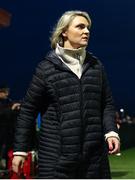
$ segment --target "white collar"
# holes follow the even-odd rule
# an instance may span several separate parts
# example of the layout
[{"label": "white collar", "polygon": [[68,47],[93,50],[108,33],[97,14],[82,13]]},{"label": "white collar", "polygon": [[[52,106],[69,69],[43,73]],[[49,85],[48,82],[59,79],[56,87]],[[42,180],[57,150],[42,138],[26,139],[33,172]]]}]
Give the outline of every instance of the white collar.
[{"label": "white collar", "polygon": [[68,64],[73,64],[71,65],[78,63],[78,60],[81,65],[85,62],[84,61],[86,56],[86,47],[82,47],[77,49],[73,49],[65,48],[61,47],[58,43],[55,50],[55,51],[58,56],[61,57],[64,62]]}]

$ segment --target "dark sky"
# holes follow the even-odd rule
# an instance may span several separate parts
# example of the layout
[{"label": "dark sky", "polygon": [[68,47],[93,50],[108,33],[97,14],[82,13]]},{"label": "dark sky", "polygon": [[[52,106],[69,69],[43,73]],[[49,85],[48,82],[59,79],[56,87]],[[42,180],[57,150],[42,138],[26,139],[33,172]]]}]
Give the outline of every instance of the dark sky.
[{"label": "dark sky", "polygon": [[45,55],[50,48],[50,44],[49,39],[51,31],[57,20],[61,15],[63,13],[68,10],[82,10],[86,11],[90,14],[92,21],[91,36],[89,45],[87,49],[100,59],[103,63],[107,72],[115,102],[117,108],[124,108],[129,115],[134,116],[135,112],[134,108],[135,106],[135,89],[134,76],[133,74],[135,70],[135,44],[134,46],[135,38],[135,0],[130,0],[126,1],[122,0],[82,0],[48,0],[0,0],[0,7],[4,8],[12,13],[11,27],[0,29],[0,82],[5,82],[11,87],[11,97],[16,100],[22,99],[25,94],[33,73],[38,62],[42,60]]}]

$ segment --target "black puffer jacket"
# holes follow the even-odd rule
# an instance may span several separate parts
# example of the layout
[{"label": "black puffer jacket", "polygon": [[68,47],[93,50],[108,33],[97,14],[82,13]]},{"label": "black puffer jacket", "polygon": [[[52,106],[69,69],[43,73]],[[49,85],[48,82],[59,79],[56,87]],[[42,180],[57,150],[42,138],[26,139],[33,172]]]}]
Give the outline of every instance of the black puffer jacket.
[{"label": "black puffer jacket", "polygon": [[39,177],[42,178],[104,178],[110,178],[110,174],[107,154],[107,150],[104,139],[104,134],[110,131],[117,131],[114,119],[114,115],[115,113],[113,105],[112,98],[107,82],[103,67],[99,60],[98,60],[89,53],[87,53],[83,68],[83,73],[80,80],[69,68],[65,66],[57,56],[53,50],[47,56],[38,66],[22,106],[18,119],[14,151],[28,151],[28,146],[30,134],[30,128],[32,127],[38,112],[40,111],[42,115],[39,144]]}]

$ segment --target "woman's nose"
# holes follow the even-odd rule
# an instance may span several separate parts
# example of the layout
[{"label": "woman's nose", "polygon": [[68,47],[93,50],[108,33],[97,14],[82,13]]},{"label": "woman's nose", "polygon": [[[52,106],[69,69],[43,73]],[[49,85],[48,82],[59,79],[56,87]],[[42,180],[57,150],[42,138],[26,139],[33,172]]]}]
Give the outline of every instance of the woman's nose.
[{"label": "woman's nose", "polygon": [[85,27],[84,32],[88,34],[89,34],[89,30],[88,27]]}]

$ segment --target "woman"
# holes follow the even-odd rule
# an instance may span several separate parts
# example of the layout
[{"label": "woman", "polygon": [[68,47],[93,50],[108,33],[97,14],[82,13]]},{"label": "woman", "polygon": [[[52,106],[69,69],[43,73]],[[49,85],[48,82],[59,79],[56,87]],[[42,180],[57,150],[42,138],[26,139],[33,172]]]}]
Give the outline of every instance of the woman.
[{"label": "woman", "polygon": [[[51,43],[53,51],[49,52],[43,61],[39,63],[34,76],[23,103],[18,120],[15,138],[14,156],[13,163],[13,170],[18,173],[18,167],[23,164],[28,150],[28,141],[30,134],[30,129],[38,113],[41,112],[42,116],[39,141],[39,162],[39,178],[104,178],[110,178],[110,173],[107,153],[113,154],[119,152],[119,139],[118,132],[115,121],[115,112],[111,94],[103,67],[100,61],[86,50],[90,34],[91,21],[89,16],[86,12],[78,11],[66,11],[59,20],[51,38]],[[106,141],[108,145],[108,149],[106,145]]]}]

